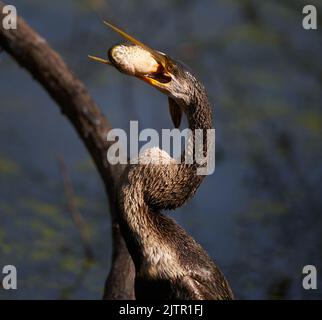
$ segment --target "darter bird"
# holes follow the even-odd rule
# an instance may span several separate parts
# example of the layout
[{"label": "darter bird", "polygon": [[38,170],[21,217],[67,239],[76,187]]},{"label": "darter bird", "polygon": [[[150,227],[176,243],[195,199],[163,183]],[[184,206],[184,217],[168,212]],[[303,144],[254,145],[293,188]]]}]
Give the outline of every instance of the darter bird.
[{"label": "darter bird", "polygon": [[203,146],[201,151],[208,160],[207,137],[206,131],[213,128],[212,111],[205,88],[186,66],[163,53],[152,49],[122,30],[104,20],[105,25],[110,27],[129,42],[114,46],[108,50],[108,59],[104,59],[93,56],[88,56],[92,60],[111,65],[123,73],[133,76],[146,82],[168,96],[170,112],[175,127],[179,127],[182,114],[186,115],[192,134],[189,140],[189,145],[182,154],[179,162],[164,151],[158,148],[147,149],[139,157],[138,164],[130,164],[125,171],[122,184],[119,189],[118,200],[120,210],[119,223],[130,254],[134,262],[136,271],[135,284],[135,292],[136,298],[141,300],[156,299],[196,300],[207,299],[233,299],[233,293],[227,281],[222,273],[205,251],[190,235],[171,218],[163,213],[162,210],[173,209],[181,206],[192,197],[205,176],[197,175],[198,168],[208,163],[198,164],[194,156],[192,163],[187,164],[184,160],[188,153],[192,154],[195,147],[195,136],[196,128],[203,131]]}]

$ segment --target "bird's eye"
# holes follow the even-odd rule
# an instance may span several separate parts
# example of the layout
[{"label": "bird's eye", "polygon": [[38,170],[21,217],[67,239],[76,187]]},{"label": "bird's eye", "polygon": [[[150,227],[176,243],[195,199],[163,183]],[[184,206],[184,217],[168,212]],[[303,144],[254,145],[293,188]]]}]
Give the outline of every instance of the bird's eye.
[{"label": "bird's eye", "polygon": [[172,64],[168,64],[167,67],[167,71],[170,73],[175,73],[176,71],[176,67]]}]

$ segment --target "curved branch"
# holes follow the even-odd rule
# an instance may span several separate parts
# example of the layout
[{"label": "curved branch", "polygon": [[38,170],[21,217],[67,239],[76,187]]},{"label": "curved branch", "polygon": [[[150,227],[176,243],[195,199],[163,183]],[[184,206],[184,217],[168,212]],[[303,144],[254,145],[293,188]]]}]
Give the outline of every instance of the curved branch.
[{"label": "curved branch", "polygon": [[[0,24],[0,46],[5,50],[23,67],[27,69],[57,103],[63,113],[73,125],[91,155],[104,182],[110,205],[112,217],[113,256],[112,267],[105,286],[104,299],[130,299],[134,297],[133,289],[134,277],[134,267],[119,229],[117,222],[116,196],[115,191],[121,174],[124,168],[119,165],[110,165],[106,159],[106,154],[109,144],[106,140],[106,135],[112,127],[88,93],[83,84],[72,72],[57,53],[47,44],[46,40],[34,31],[22,18],[18,18],[17,30],[4,30]],[[4,18],[2,11],[4,4],[0,2],[0,22]]]}]

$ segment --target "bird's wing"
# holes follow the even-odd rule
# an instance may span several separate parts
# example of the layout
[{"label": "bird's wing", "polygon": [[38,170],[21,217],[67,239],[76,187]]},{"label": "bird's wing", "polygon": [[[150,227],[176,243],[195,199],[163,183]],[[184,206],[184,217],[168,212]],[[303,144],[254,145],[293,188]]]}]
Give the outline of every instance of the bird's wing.
[{"label": "bird's wing", "polygon": [[198,300],[229,300],[233,299],[233,295],[231,290],[225,278],[221,275],[215,278],[211,276],[209,277],[205,277],[202,275],[195,272],[191,272],[182,278],[182,284],[185,288],[185,292],[189,293],[189,299]]}]

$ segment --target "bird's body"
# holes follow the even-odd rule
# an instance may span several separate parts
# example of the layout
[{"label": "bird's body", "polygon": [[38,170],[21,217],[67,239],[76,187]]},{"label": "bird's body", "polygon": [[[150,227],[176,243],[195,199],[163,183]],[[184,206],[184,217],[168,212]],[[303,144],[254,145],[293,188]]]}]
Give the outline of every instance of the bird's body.
[{"label": "bird's body", "polygon": [[[213,128],[212,115],[212,109],[209,103],[205,88],[189,71],[178,62],[159,52],[154,51],[112,25],[112,28],[132,42],[140,46],[140,50],[133,48],[133,52],[138,53],[142,48],[147,51],[158,65],[157,69],[153,61],[144,63],[144,67],[128,67],[129,63],[136,64],[132,55],[130,60],[123,53],[130,54],[132,49],[122,45],[111,48],[109,52],[109,61],[121,71],[130,75],[134,75],[157,88],[169,97],[171,114],[175,124],[180,123],[181,112],[186,114],[191,132],[188,144],[179,161],[172,158],[164,151],[157,148],[149,149],[139,156],[139,163],[135,165],[129,165],[124,173],[123,183],[119,187],[119,202],[120,214],[119,221],[122,233],[136,268],[135,291],[136,299],[233,299],[233,294],[224,276],[201,246],[190,236],[171,218],[164,214],[161,210],[174,209],[181,206],[192,197],[205,176],[197,174],[197,170],[201,167],[207,166],[209,160],[208,139],[207,131]],[[202,164],[196,161],[196,130],[202,131],[202,148],[199,152],[207,159]],[[148,66],[153,66],[151,73],[144,74],[136,73],[137,70],[142,70]],[[193,161],[189,163],[184,162],[187,155],[192,157]],[[123,65],[131,71],[124,70]]]},{"label": "bird's body", "polygon": [[[142,199],[142,203],[136,203],[137,208],[133,208],[133,203],[125,203],[125,210],[128,204],[132,207],[126,212],[130,214],[135,210],[135,218],[127,218],[121,219],[121,227],[126,240],[129,251],[134,261],[136,270],[135,287],[135,292],[136,298],[141,300],[158,299],[172,300],[227,299],[232,299],[232,293],[226,280],[222,274],[199,244],[191,237],[171,218],[159,212],[155,212],[148,210]],[[139,193],[143,194],[139,188],[136,195],[132,185],[129,187],[124,187],[123,192],[129,192],[126,202]]]}]

